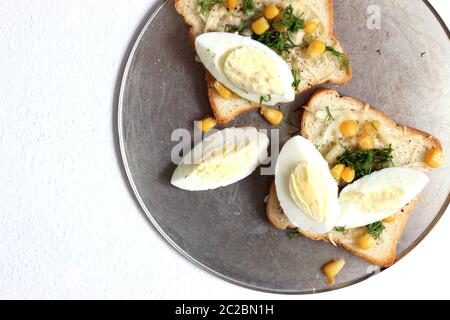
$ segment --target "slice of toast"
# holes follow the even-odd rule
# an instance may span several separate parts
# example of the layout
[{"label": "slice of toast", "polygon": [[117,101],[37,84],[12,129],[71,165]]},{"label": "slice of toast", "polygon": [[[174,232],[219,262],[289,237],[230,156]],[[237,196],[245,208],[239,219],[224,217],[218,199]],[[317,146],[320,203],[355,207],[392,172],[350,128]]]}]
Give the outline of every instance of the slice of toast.
[{"label": "slice of toast", "polygon": [[[351,79],[352,71],[350,67],[343,69],[338,59],[330,52],[326,52],[320,57],[315,59],[307,58],[306,49],[300,46],[284,58],[292,68],[300,71],[300,83],[297,89],[297,93],[301,93],[313,86],[327,82],[339,84],[345,83]],[[243,7],[243,0],[238,0],[238,7],[234,10],[229,11],[223,5],[217,4],[204,14],[199,14],[199,0],[175,0],[175,7],[178,13],[184,17],[185,22],[189,28],[190,39],[193,43],[197,36],[205,32],[221,32],[225,30],[226,25],[238,25],[244,18]],[[298,10],[305,12],[307,16],[317,18],[321,26],[321,32],[319,38],[339,52],[344,52],[342,46],[334,33],[333,4],[333,0],[306,0],[295,2],[301,6]],[[206,79],[210,104],[215,117],[219,124],[226,124],[233,120],[240,114],[261,106],[241,98],[223,99],[214,88],[213,84],[215,79],[207,73]],[[266,5],[274,3],[274,1],[266,0],[255,0],[256,8],[262,8]],[[276,4],[281,7],[289,5],[278,1]]]},{"label": "slice of toast", "polygon": [[[428,149],[433,148],[442,149],[440,142],[429,134],[410,128],[398,125],[386,115],[362,102],[351,97],[340,97],[337,91],[326,89],[319,89],[310,99],[301,120],[301,134],[314,143],[325,158],[329,153],[335,155],[334,147],[335,141],[332,134],[328,137],[329,131],[337,130],[340,121],[354,112],[361,114],[361,121],[380,121],[383,129],[379,130],[382,139],[389,140],[384,142],[392,145],[395,166],[420,168],[418,169],[427,169],[423,160]],[[410,213],[417,202],[417,197],[398,212],[395,221],[390,223],[384,223],[385,229],[373,248],[369,250],[361,250],[354,241],[367,231],[365,227],[348,230],[344,232],[333,231],[326,234],[316,234],[299,229],[300,233],[313,240],[321,240],[333,243],[346,249],[375,265],[387,267],[395,263],[397,244],[402,234]],[[272,225],[281,230],[293,227],[283,212],[279,204],[274,183],[270,189],[266,212],[267,218]],[[323,120],[323,114],[329,111],[333,117],[335,125]],[[331,158],[328,162],[333,165]]]}]

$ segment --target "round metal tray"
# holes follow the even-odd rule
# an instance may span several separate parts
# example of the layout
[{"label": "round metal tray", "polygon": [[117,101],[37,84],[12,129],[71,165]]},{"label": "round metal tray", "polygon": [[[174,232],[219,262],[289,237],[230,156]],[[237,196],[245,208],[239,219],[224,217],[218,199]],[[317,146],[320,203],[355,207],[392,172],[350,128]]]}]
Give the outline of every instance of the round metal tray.
[{"label": "round metal tray", "polygon": [[[248,288],[277,293],[313,293],[341,288],[363,280],[381,271],[346,251],[323,242],[314,242],[304,238],[290,240],[285,233],[274,229],[265,219],[265,200],[272,177],[260,176],[258,171],[248,178],[232,186],[209,192],[192,193],[173,188],[169,182],[175,166],[171,161],[171,150],[178,143],[171,141],[172,130],[183,127],[193,133],[193,121],[210,113],[202,66],[194,61],[194,54],[183,20],[175,11],[170,0],[158,6],[138,37],[131,53],[124,73],[119,102],[119,137],[124,166],[134,193],[149,219],[170,244],[186,257],[218,277]],[[450,50],[448,30],[428,3],[417,0],[386,1],[382,0],[335,0],[335,28],[351,58],[355,76],[348,85],[337,87],[341,94],[353,96],[378,107],[400,123],[429,132],[440,138],[445,150],[450,150],[450,115],[448,111],[450,98]],[[403,257],[422,240],[440,218],[449,203],[449,167],[431,172],[431,182],[422,195],[419,203],[413,211],[398,247],[399,258]],[[347,263],[334,286],[327,286],[320,269],[323,264],[336,257],[344,257]],[[231,126],[251,125],[260,128],[268,128],[267,124],[255,110],[240,117]],[[304,105],[312,90],[299,96],[294,103],[281,107],[295,123],[299,116],[293,112],[294,106]],[[381,28],[372,30],[367,27],[368,14],[376,5],[381,11]],[[294,129],[287,124],[282,127],[284,141]]]}]

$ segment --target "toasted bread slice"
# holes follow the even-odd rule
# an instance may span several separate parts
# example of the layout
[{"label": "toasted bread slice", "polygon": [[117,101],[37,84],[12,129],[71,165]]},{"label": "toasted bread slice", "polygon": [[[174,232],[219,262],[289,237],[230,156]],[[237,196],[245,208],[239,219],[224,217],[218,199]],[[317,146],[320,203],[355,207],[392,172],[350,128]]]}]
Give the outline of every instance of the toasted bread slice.
[{"label": "toasted bread slice", "polygon": [[[301,93],[313,86],[327,82],[339,84],[345,83],[351,79],[352,71],[350,67],[343,69],[339,61],[332,53],[327,51],[320,58],[312,59],[307,56],[305,47],[300,46],[284,57],[292,68],[300,71],[300,83],[297,89],[297,93]],[[205,32],[224,31],[226,25],[238,25],[244,18],[242,7],[243,0],[238,0],[238,8],[229,12],[223,5],[217,4],[203,14],[199,14],[199,0],[175,0],[175,7],[178,13],[184,17],[185,22],[189,28],[190,39],[193,42],[197,36]],[[321,26],[319,38],[329,46],[340,52],[344,52],[343,48],[333,31],[333,0],[306,0],[298,3],[299,7],[293,9],[299,12],[303,12],[305,18],[317,18]],[[228,123],[234,119],[240,114],[259,107],[259,104],[251,103],[242,98],[222,99],[213,87],[214,78],[208,73],[206,77],[209,98],[212,110],[218,122],[223,125]],[[254,1],[258,8],[275,2],[269,0]],[[297,36],[300,45],[303,40],[304,36],[300,32]],[[276,2],[280,7],[289,5],[282,2]]]},{"label": "toasted bread slice", "polygon": [[[398,125],[386,115],[362,102],[351,97],[340,97],[337,91],[326,89],[320,89],[311,97],[301,120],[301,134],[312,142],[327,159],[331,166],[336,157],[336,145],[341,145],[342,141],[336,141],[333,131],[338,129],[339,123],[349,117],[358,118],[362,121],[380,121],[382,127],[379,131],[380,143],[391,144],[393,149],[394,165],[400,167],[412,167],[426,170],[426,166],[423,160],[427,151],[431,148],[442,149],[440,142],[434,137],[418,130]],[[362,250],[355,244],[355,240],[367,231],[364,227],[348,230],[342,233],[335,231],[325,234],[315,234],[298,229],[305,236],[313,240],[324,240],[343,247],[373,264],[385,267],[392,265],[395,261],[397,244],[402,234],[410,213],[417,202],[417,198],[398,212],[395,221],[390,223],[384,223],[385,229],[373,248],[369,250]],[[268,220],[278,229],[284,229],[293,227],[283,212],[278,202],[274,183],[270,189],[266,212]],[[324,115],[330,112],[334,119],[333,124],[324,120]]]}]

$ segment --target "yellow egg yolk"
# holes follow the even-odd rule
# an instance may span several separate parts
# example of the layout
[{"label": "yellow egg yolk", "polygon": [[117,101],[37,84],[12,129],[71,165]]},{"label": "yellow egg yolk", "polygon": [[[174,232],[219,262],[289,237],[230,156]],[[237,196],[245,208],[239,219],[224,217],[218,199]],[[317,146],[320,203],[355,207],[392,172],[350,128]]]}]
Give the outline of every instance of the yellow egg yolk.
[{"label": "yellow egg yolk", "polygon": [[324,189],[326,183],[325,178],[318,167],[302,161],[294,170],[291,174],[289,180],[289,185],[290,195],[298,207],[313,219],[319,222],[325,222],[327,213],[329,206],[329,202]]},{"label": "yellow egg yolk", "polygon": [[399,208],[399,205],[404,197],[404,190],[400,188],[396,187],[386,187],[382,189],[380,188],[372,190],[369,192],[364,193],[357,191],[351,191],[346,193],[342,196],[342,200],[351,203],[361,211],[369,213],[376,213],[386,211],[394,210]]},{"label": "yellow egg yolk", "polygon": [[224,73],[234,85],[248,93],[266,95],[284,95],[284,90],[279,71],[275,62],[265,53],[259,49],[247,46],[244,46],[233,50],[227,55],[224,61]]},{"label": "yellow egg yolk", "polygon": [[220,181],[227,178],[232,178],[241,173],[243,169],[247,166],[251,159],[257,151],[256,143],[249,142],[247,143],[227,145],[214,149],[206,154],[200,161],[200,162],[194,171],[195,174],[203,179],[210,181]]}]

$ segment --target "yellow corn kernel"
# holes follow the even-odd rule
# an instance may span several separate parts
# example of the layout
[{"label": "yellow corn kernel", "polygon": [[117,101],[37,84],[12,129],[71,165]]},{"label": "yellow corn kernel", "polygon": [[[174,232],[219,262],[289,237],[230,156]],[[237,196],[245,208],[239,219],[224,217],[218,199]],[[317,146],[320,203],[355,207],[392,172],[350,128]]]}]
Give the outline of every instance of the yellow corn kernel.
[{"label": "yellow corn kernel", "polygon": [[323,268],[323,272],[328,279],[328,284],[332,286],[335,282],[335,278],[343,268],[345,264],[345,260],[343,259],[338,259],[330,262],[326,264]]},{"label": "yellow corn kernel", "polygon": [[365,234],[365,235],[357,239],[356,243],[359,248],[363,250],[368,250],[374,247],[376,243],[374,238],[368,233]]},{"label": "yellow corn kernel", "polygon": [[363,135],[358,138],[358,145],[361,150],[370,150],[374,148],[375,146],[375,140],[373,136],[369,134],[365,133]]},{"label": "yellow corn kernel", "polygon": [[317,19],[310,19],[306,21],[304,25],[304,29],[305,33],[310,34],[312,34],[318,29],[319,25],[317,21]]},{"label": "yellow corn kernel", "polygon": [[236,9],[237,5],[238,5],[238,1],[236,0],[226,0],[225,3],[225,7],[229,9],[229,10],[233,10]]},{"label": "yellow corn kernel", "polygon": [[341,177],[344,182],[349,183],[353,182],[355,178],[356,174],[355,170],[349,167],[345,167],[341,174]]},{"label": "yellow corn kernel", "polygon": [[393,215],[384,219],[383,220],[384,223],[392,223],[396,221],[396,215]]},{"label": "yellow corn kernel", "polygon": [[203,132],[207,132],[214,128],[217,124],[217,122],[214,118],[210,117],[207,117],[200,121],[198,126],[202,133]]},{"label": "yellow corn kernel", "polygon": [[270,26],[267,20],[263,17],[261,17],[253,22],[252,25],[252,29],[255,34],[260,35],[267,31],[270,27]]},{"label": "yellow corn kernel", "polygon": [[374,136],[376,135],[378,131],[376,127],[374,126],[373,122],[366,121],[363,125],[363,131],[368,134]]},{"label": "yellow corn kernel", "polygon": [[198,127],[199,128],[201,132],[207,132],[216,126],[217,126],[217,120],[212,117],[208,117],[199,122]]},{"label": "yellow corn kernel", "polygon": [[344,171],[345,167],[346,166],[342,164],[338,164],[334,166],[331,171],[332,176],[338,181],[341,179],[342,172]]},{"label": "yellow corn kernel", "polygon": [[310,57],[315,58],[319,56],[325,52],[326,48],[325,44],[321,41],[319,40],[315,40],[311,42],[307,49],[307,53]]},{"label": "yellow corn kernel", "polygon": [[376,130],[379,131],[381,127],[381,122],[377,120],[372,121],[371,123]]},{"label": "yellow corn kernel", "polygon": [[275,126],[276,126],[280,125],[283,120],[284,116],[282,112],[281,111],[270,108],[263,106],[261,108],[261,113],[269,123]]},{"label": "yellow corn kernel", "polygon": [[229,99],[235,97],[234,93],[218,81],[215,81],[214,83],[214,87],[220,96],[225,99]]},{"label": "yellow corn kernel", "polygon": [[267,6],[264,11],[264,17],[269,20],[276,18],[280,13],[280,11],[278,7],[274,4]]},{"label": "yellow corn kernel", "polygon": [[425,157],[425,162],[429,167],[434,168],[438,168],[442,166],[444,162],[444,155],[442,151],[438,149],[434,148],[428,151]]},{"label": "yellow corn kernel", "polygon": [[356,121],[352,120],[348,120],[341,123],[340,128],[340,130],[343,136],[347,138],[353,137],[357,134],[358,128],[358,124]]}]

